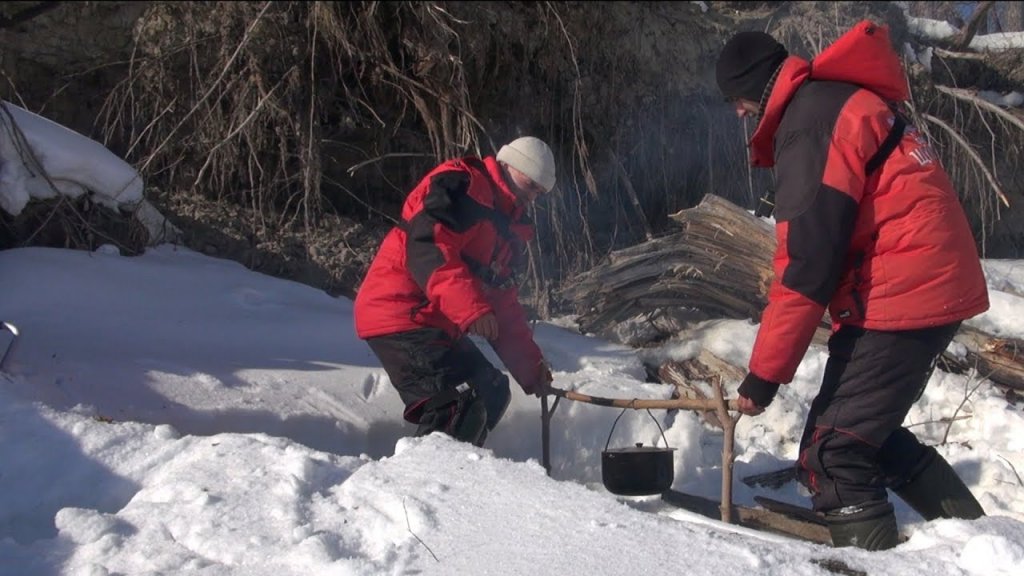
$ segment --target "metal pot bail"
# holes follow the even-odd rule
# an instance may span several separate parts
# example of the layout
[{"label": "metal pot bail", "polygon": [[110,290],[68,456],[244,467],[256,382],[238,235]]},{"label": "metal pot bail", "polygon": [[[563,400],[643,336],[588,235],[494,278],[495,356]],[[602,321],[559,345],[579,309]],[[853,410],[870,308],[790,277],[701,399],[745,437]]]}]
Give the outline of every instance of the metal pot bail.
[{"label": "metal pot bail", "polygon": [[[619,420],[628,408],[623,408],[619,415],[615,419],[606,441],[605,451],[607,451],[610,443],[610,440],[614,432],[616,426]],[[653,415],[649,409],[645,409],[648,414],[654,421],[664,441],[666,448],[670,448],[663,430],[658,421]]]}]

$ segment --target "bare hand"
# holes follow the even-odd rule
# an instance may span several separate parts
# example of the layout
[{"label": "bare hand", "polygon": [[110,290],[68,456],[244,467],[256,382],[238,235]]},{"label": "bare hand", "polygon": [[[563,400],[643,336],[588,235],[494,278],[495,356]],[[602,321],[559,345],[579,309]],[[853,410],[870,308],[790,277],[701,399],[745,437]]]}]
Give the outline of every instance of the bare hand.
[{"label": "bare hand", "polygon": [[759,406],[753,402],[753,400],[742,395],[738,395],[736,400],[737,410],[743,414],[751,416],[756,416],[764,412],[765,408]]},{"label": "bare hand", "polygon": [[488,312],[473,322],[469,328],[469,332],[482,337],[490,341],[498,339],[499,331],[498,323],[494,314]]}]

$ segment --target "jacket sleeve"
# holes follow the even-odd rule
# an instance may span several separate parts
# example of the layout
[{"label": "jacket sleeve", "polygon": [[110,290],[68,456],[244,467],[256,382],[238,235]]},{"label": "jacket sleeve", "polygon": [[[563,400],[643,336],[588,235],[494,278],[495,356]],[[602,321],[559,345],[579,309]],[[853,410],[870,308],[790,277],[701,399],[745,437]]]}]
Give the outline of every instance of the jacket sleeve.
[{"label": "jacket sleeve", "polygon": [[543,356],[534,339],[524,311],[518,300],[518,289],[514,287],[503,290],[494,289],[490,295],[499,325],[499,338],[491,342],[493,348],[513,377],[526,393],[531,393],[537,385]]},{"label": "jacket sleeve", "polygon": [[478,318],[492,310],[478,283],[461,256],[462,250],[472,239],[478,222],[465,207],[471,177],[468,172],[452,170],[433,175],[423,202],[423,208],[407,223],[406,258],[408,270],[429,301],[464,332]]},{"label": "jacket sleeve", "polygon": [[750,372],[769,382],[788,383],[792,380],[841,278],[865,182],[864,165],[872,146],[877,147],[877,139],[865,118],[841,113],[834,128],[822,127],[786,134],[777,150],[776,238],[777,246],[773,261],[775,277],[769,291],[768,304],[763,314],[749,365]]}]

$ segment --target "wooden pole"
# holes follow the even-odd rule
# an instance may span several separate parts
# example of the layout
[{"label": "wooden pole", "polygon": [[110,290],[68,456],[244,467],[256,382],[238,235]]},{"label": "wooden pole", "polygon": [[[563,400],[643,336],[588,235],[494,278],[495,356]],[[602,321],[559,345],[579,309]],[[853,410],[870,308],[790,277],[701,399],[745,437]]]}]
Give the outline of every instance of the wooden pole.
[{"label": "wooden pole", "polygon": [[732,417],[729,412],[729,403],[725,400],[721,377],[715,381],[715,392],[718,416],[723,428],[724,434],[721,460],[722,464],[721,493],[721,520],[725,523],[732,524],[732,490],[734,455],[735,425],[742,414]]},{"label": "wooden pole", "polygon": [[[690,398],[658,399],[619,399],[591,396],[576,392],[552,388],[552,394],[572,400],[596,405],[636,409],[679,409],[695,411],[718,411],[720,400]],[[729,410],[736,410],[736,400],[724,401]]]},{"label": "wooden pole", "polygon": [[551,417],[558,404],[560,398],[556,397],[549,409],[547,396],[541,396],[542,439],[542,464],[549,477],[551,472],[550,451],[550,423]]}]

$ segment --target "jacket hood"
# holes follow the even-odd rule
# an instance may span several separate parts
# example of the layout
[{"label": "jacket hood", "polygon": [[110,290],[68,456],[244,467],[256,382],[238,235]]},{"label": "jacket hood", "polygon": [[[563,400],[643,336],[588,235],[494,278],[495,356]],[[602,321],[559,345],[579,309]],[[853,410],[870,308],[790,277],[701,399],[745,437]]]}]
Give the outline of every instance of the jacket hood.
[{"label": "jacket hood", "polygon": [[789,56],[783,63],[776,82],[766,103],[764,112],[749,145],[751,150],[751,165],[759,167],[770,167],[774,165],[774,136],[787,106],[798,89],[808,80],[837,81],[857,85],[874,93],[886,101],[899,102],[909,99],[909,87],[900,61],[890,42],[888,28],[864,19],[843,35],[811,61],[795,56]]}]

